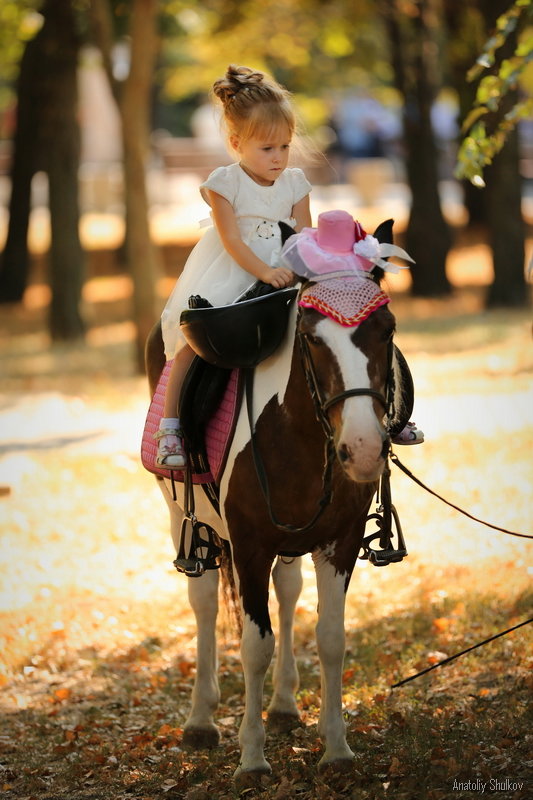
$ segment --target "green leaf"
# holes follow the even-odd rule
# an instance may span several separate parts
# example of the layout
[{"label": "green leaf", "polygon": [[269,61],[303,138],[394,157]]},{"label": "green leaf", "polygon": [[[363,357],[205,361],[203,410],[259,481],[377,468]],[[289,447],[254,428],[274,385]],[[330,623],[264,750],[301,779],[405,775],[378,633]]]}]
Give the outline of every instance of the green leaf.
[{"label": "green leaf", "polygon": [[466,133],[479,118],[484,115],[488,112],[487,106],[477,106],[471,110],[463,122],[462,127],[462,132]]}]

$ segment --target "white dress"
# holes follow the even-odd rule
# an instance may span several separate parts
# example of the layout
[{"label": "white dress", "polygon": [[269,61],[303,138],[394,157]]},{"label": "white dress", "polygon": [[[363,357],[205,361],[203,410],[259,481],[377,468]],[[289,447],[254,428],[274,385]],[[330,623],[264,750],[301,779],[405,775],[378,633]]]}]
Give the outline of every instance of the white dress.
[{"label": "white dress", "polygon": [[[293,206],[310,192],[311,186],[300,168],[286,168],[272,186],[261,186],[251,179],[238,163],[216,169],[200,187],[201,194],[208,203],[206,190],[211,189],[226,198],[232,204],[243,240],[258,257],[273,267],[277,266],[282,244],[278,222],[283,221],[292,226],[296,223],[291,217]],[[230,304],[256,282],[254,276],[241,268],[225,249],[215,226],[211,225],[205,232],[191,253],[162,313],[162,330],[167,360],[172,358],[185,341],[179,327],[181,311],[188,307],[188,300],[191,295],[199,295],[205,298],[214,306]]]}]

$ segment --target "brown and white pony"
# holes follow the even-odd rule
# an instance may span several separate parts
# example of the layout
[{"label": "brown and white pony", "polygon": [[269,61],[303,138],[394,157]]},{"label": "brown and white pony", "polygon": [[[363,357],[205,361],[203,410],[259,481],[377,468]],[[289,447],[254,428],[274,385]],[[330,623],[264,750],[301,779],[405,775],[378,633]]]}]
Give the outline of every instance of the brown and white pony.
[{"label": "brown and white pony", "polygon": [[[347,765],[355,757],[347,743],[342,710],[342,676],[345,647],[344,616],[346,594],[365,529],[368,511],[386,462],[388,436],[384,421],[395,318],[386,304],[379,308],[357,327],[344,327],[311,308],[301,308],[294,302],[284,344],[256,368],[253,391],[253,437],[267,477],[270,499],[267,503],[255,468],[250,424],[245,403],[241,409],[227,463],[220,484],[220,519],[215,513],[202,491],[195,491],[197,517],[213,526],[231,546],[235,579],[242,610],[243,624],[241,654],[245,685],[245,710],[239,734],[241,758],[235,774],[271,772],[264,755],[265,733],[262,719],[264,678],[273,656],[275,642],[268,605],[271,574],[279,606],[278,654],[273,679],[273,695],[268,708],[269,720],[295,722],[299,714],[295,699],[298,677],[293,650],[293,622],[295,607],[302,586],[300,559],[280,558],[280,554],[311,554],[316,572],[318,599],[317,645],[321,668],[322,696],[318,731],[325,748],[318,767]],[[216,623],[219,574],[215,569],[188,580],[189,599],[197,621],[197,667],[190,714],[184,727],[184,744],[211,747],[219,741],[214,716],[220,696],[217,673]],[[178,501],[174,503],[169,481],[160,480],[170,510],[172,534],[177,548],[182,515],[183,496],[178,485]],[[154,385],[163,362],[160,334],[155,334],[148,348],[148,370]],[[318,514],[319,502],[324,496],[324,466],[327,436],[331,441],[331,497]],[[317,418],[317,403],[322,404],[325,423]],[[402,376],[392,363],[398,385]],[[309,361],[315,378],[309,377]]]}]

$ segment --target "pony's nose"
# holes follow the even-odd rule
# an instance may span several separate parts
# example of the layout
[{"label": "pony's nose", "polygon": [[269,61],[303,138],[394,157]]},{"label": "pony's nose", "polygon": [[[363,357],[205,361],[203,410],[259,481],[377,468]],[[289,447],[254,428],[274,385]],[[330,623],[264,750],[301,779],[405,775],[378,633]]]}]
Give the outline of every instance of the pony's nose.
[{"label": "pony's nose", "polygon": [[338,451],[338,455],[339,459],[343,464],[350,459],[350,451],[346,444],[342,444],[339,449]]}]

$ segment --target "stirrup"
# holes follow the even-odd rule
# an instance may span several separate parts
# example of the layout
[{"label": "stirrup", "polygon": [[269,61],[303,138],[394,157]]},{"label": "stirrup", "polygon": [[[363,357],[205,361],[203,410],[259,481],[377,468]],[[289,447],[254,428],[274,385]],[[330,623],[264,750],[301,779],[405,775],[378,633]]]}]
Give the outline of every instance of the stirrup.
[{"label": "stirrup", "polygon": [[[366,521],[375,520],[378,530],[364,537],[361,543],[362,552],[358,557],[363,560],[367,560],[375,566],[380,567],[399,562],[408,555],[398,514],[391,500],[390,481],[390,470],[388,460],[381,479],[380,488],[381,502],[375,513],[368,515]],[[379,538],[379,549],[371,546]],[[393,539],[396,534],[397,548],[393,544]]]},{"label": "stirrup", "polygon": [[[382,506],[375,513],[368,516],[367,521],[375,519],[378,530],[372,534],[365,536],[361,544],[363,552],[358,557],[363,560],[367,560],[375,566],[379,567],[402,561],[404,557],[408,555],[399,518],[395,507],[391,505],[390,509],[391,513],[390,520],[394,522],[398,546],[394,547],[392,541],[394,534],[392,527],[387,525],[387,517]],[[379,538],[379,549],[371,546],[373,542]]]},{"label": "stirrup", "polygon": [[[176,570],[190,577],[201,577],[207,569],[219,569],[221,565],[222,548],[220,540],[215,530],[208,524],[198,520],[195,514],[194,487],[190,470],[184,470],[184,490],[183,517],[181,525],[177,557],[173,562]],[[201,536],[201,530],[205,531],[206,539]]]},{"label": "stirrup", "polygon": [[[194,514],[183,517],[180,534],[180,551],[173,564],[177,571],[191,577],[201,577],[206,570],[220,568],[222,550],[218,543],[220,538],[214,529],[206,523],[198,521]],[[188,556],[185,552],[185,539],[190,525],[190,544]],[[208,539],[203,539],[199,532],[204,529]]]}]

